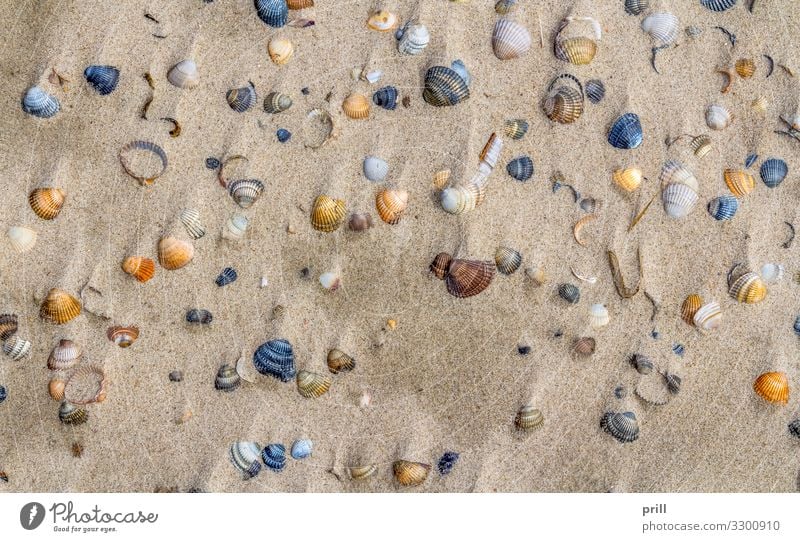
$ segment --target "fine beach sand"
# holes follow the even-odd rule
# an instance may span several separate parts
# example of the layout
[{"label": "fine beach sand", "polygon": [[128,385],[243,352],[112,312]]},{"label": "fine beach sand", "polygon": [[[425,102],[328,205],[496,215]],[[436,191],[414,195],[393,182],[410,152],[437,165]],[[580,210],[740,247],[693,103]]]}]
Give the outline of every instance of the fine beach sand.
[{"label": "fine beach sand", "polygon": [[[16,254],[4,236],[0,257],[0,311],[20,315],[19,335],[33,342],[31,354],[23,360],[0,359],[0,382],[9,392],[0,409],[0,470],[8,474],[3,492],[204,490],[209,492],[404,491],[392,478],[391,463],[400,458],[434,464],[447,449],[462,455],[446,478],[433,471],[424,485],[411,491],[595,492],[796,491],[800,445],[785,428],[798,415],[799,341],[791,326],[800,309],[798,245],[780,247],[798,217],[800,142],[774,132],[798,106],[800,10],[793,0],[760,1],[751,15],[744,0],[727,13],[711,13],[694,0],[651,1],[651,8],[669,10],[681,19],[677,45],[658,54],[659,76],[650,66],[651,39],[640,29],[642,16],[625,15],[622,0],[521,0],[514,17],[531,31],[535,46],[521,59],[500,62],[491,51],[494,0],[390,2],[384,5],[429,27],[432,43],[419,57],[400,56],[393,35],[369,31],[364,23],[376,2],[320,0],[299,15],[316,20],[314,27],[272,29],[258,19],[252,0],[3,2],[0,8],[1,232],[16,224],[33,227],[40,236],[32,252]],[[216,370],[273,337],[291,340],[298,367],[327,374],[326,353],[335,346],[357,358],[355,371],[334,375],[330,392],[318,399],[303,399],[294,385],[263,376],[227,395],[213,389]],[[81,343],[90,361],[103,366],[111,384],[105,402],[89,406],[89,422],[72,428],[58,422],[58,404],[47,395],[47,355],[61,337]],[[430,179],[437,170],[451,168],[455,181],[471,177],[486,139],[509,118],[527,118],[531,129],[524,139],[506,142],[482,206],[462,216],[447,215],[438,204]],[[526,266],[542,266],[550,280],[538,289],[522,272],[497,276],[485,293],[458,300],[427,269],[438,251],[487,260],[501,244],[520,250]],[[197,208],[209,234],[195,242],[194,262],[141,285],[119,269],[123,258],[136,254],[156,259],[156,242],[186,207]],[[250,159],[231,174],[262,179],[267,190],[246,214],[252,225],[239,245],[219,239],[224,223],[237,207],[204,160],[239,154]],[[657,191],[660,168],[669,157],[682,160],[700,180],[700,202],[685,221],[669,219],[658,199],[632,233],[626,231],[632,216]],[[555,125],[542,112],[541,101],[552,78],[564,72],[605,82],[607,96],[572,125]],[[297,437],[314,440],[314,456],[244,482],[229,461],[228,448],[236,439],[290,445]],[[599,19],[605,31],[596,58],[589,66],[570,66],[554,57],[551,46],[558,22],[571,12]],[[454,107],[436,109],[422,101],[421,83],[426,67],[462,59],[472,73],[471,99]],[[374,185],[361,174],[362,159],[372,153],[390,162],[389,181],[411,193],[408,213],[396,227],[377,220]],[[767,261],[785,265],[786,275],[759,305],[739,304],[727,294],[726,272],[738,260],[757,270]],[[710,198],[728,193],[721,174],[755,150],[762,157],[750,170],[758,181],[731,222],[716,222],[704,209]],[[308,217],[313,198],[323,193],[346,200],[349,211],[370,211],[378,223],[367,233],[314,231]],[[641,377],[626,360],[634,351],[648,354],[661,367],[682,377],[681,391],[665,406],[649,406],[632,393]],[[170,157],[167,172],[146,189],[124,173],[116,154],[135,138],[157,142]],[[354,90],[369,96],[382,85],[395,85],[412,103],[390,112],[373,106],[368,121],[348,120],[341,112],[342,99]],[[63,327],[44,322],[37,316],[42,297],[54,286],[90,296],[91,309]],[[724,313],[721,327],[706,336],[680,320],[680,304],[690,292],[721,303]],[[645,289],[661,306],[654,322],[644,293],[622,300],[614,288],[605,251],[616,251],[627,281],[636,282],[636,247],[641,247]],[[577,190],[602,202],[597,220],[585,228],[586,248],[574,241],[571,226],[584,214],[565,189],[553,194],[550,179],[559,170]],[[303,115],[317,106],[335,116],[339,138],[319,150],[303,148]],[[621,151],[606,143],[607,126],[628,110],[640,115],[646,139],[640,149]],[[787,406],[768,405],[752,392],[753,379],[767,370],[785,371],[794,390]],[[35,217],[26,200],[31,189],[50,184],[64,188],[68,202],[51,223]],[[632,410],[640,421],[640,439],[623,446],[599,428],[605,410]],[[43,121],[20,111],[24,90],[37,82],[61,99],[62,112]],[[81,72],[90,64],[112,64],[122,71],[117,91],[102,97],[86,85]],[[168,68],[186,57],[196,60],[202,77],[197,89],[177,89],[166,82]],[[756,60],[756,75],[721,95],[723,77],[714,71],[745,57]],[[229,109],[224,93],[249,81],[255,83],[260,103],[244,115]],[[610,181],[613,168],[638,164],[648,179],[634,194],[624,194]],[[514,414],[527,401],[543,411],[545,426],[524,436],[512,430]],[[783,157],[791,172],[782,185],[770,190],[757,177],[762,159]],[[682,134],[711,133],[714,149],[700,160],[681,142],[668,149],[663,140]],[[285,67],[270,62],[266,42],[278,32],[291,38],[296,54]],[[703,112],[712,103],[724,104],[737,116],[729,129],[710,133]],[[530,154],[537,170],[529,183],[516,182],[504,170],[510,158]],[[137,324],[142,337],[123,350],[105,338],[111,324]],[[260,102],[272,89],[292,95],[293,108],[276,116],[265,113]],[[597,353],[586,360],[570,355],[572,340],[584,334],[597,338]],[[612,322],[596,332],[587,325],[590,303],[606,303]],[[189,308],[207,308],[215,320],[207,329],[190,328],[183,318]],[[347,465],[379,464],[378,475],[360,484],[347,478]],[[334,294],[321,289],[316,277],[338,267],[344,285]],[[562,281],[581,286],[581,302],[568,306],[555,292]],[[353,79],[351,71],[368,66],[385,72],[377,86]],[[142,76],[149,71],[156,81],[148,121],[138,115],[150,91]],[[238,281],[219,289],[213,279],[228,265],[238,270]],[[65,91],[47,81],[51,67],[70,80]],[[770,101],[765,118],[749,107],[758,95]],[[172,139],[163,116],[180,120],[183,134]],[[598,278],[597,284],[580,283],[569,268]],[[295,134],[286,145],[275,140],[278,127]],[[763,54],[771,54],[777,66],[768,80]],[[738,35],[733,51],[717,24]],[[692,23],[704,31],[691,39],[682,30]],[[370,408],[358,406],[364,390],[373,394]],[[176,368],[185,374],[180,384],[167,379]],[[673,342],[686,345],[683,358],[672,353]],[[621,384],[629,395],[620,401],[612,393]],[[82,458],[72,457],[72,443],[83,445]],[[275,305],[286,306],[284,317],[272,318]],[[532,346],[528,357],[517,354],[519,344]]]}]

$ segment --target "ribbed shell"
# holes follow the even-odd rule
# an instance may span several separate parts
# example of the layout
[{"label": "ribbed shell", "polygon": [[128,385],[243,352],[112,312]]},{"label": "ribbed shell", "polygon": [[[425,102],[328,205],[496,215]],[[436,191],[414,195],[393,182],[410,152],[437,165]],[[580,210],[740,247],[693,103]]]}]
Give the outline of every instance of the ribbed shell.
[{"label": "ribbed shell", "polygon": [[223,238],[237,242],[245,237],[249,223],[249,219],[244,215],[239,213],[233,213],[228,219],[224,225],[222,234]]},{"label": "ribbed shell", "polygon": [[187,322],[195,324],[209,324],[213,321],[213,317],[212,313],[207,310],[203,309],[191,309],[187,311],[185,318]]},{"label": "ribbed shell", "polygon": [[384,160],[375,156],[368,156],[364,159],[363,166],[363,171],[366,178],[373,182],[380,182],[384,180],[388,174],[389,170],[389,164]]},{"label": "ribbed shell", "polygon": [[700,4],[704,7],[710,10],[717,12],[722,12],[727,10],[735,6],[738,0],[700,0]]},{"label": "ribbed shell", "polygon": [[493,262],[472,260],[454,259],[450,263],[445,280],[448,292],[455,297],[462,298],[470,297],[479,294],[488,287],[494,277],[495,271],[495,265]]},{"label": "ribbed shell", "polygon": [[28,355],[32,346],[31,342],[17,335],[15,335],[4,341],[3,346],[3,353],[12,359],[12,360],[17,361]]},{"label": "ribbed shell", "polygon": [[376,208],[381,219],[388,224],[394,225],[399,223],[408,205],[409,194],[406,190],[391,188],[387,188],[376,193]]},{"label": "ribbed shell", "polygon": [[762,301],[767,296],[767,288],[765,283],[757,273],[753,272],[747,272],[737,278],[731,285],[729,289],[729,293],[733,298],[742,303],[753,304]]},{"label": "ribbed shell", "polygon": [[266,112],[272,114],[276,114],[287,110],[292,106],[293,102],[289,95],[276,92],[271,92],[264,99],[263,107]]},{"label": "ribbed shell", "polygon": [[325,232],[332,232],[339,228],[344,221],[346,216],[346,203],[342,200],[335,200],[326,195],[320,195],[315,200],[311,212],[311,220],[312,226],[315,230]]},{"label": "ribbed shell", "polygon": [[264,189],[264,185],[259,179],[241,179],[230,182],[228,186],[229,193],[235,202],[242,208],[250,208],[257,200]]},{"label": "ribbed shell", "polygon": [[695,192],[699,192],[699,184],[693,173],[681,163],[675,160],[667,160],[662,168],[659,178],[662,188],[666,188],[669,184],[682,184],[690,188]]},{"label": "ribbed shell", "polygon": [[7,235],[14,250],[18,253],[24,253],[30,250],[35,246],[38,236],[35,230],[21,226],[12,226],[7,230]]},{"label": "ribbed shell", "polygon": [[396,107],[399,94],[396,88],[392,86],[386,86],[377,90],[372,96],[372,100],[375,105],[387,110],[394,110]]},{"label": "ribbed shell", "polygon": [[308,439],[298,439],[292,444],[290,453],[292,458],[296,460],[301,460],[309,457],[312,455],[313,445],[312,441]]},{"label": "ribbed shell", "polygon": [[403,54],[412,55],[419,55],[428,45],[430,41],[430,34],[427,28],[421,24],[411,26],[404,31],[398,43],[398,51]]},{"label": "ribbed shell", "polygon": [[583,112],[584,108],[584,102],[582,93],[576,88],[565,86],[559,86],[551,91],[545,99],[542,106],[544,111],[547,116],[551,120],[564,124],[569,124],[574,122],[579,119]]},{"label": "ribbed shell", "polygon": [[579,355],[584,356],[591,356],[595,352],[596,346],[596,339],[589,337],[579,337],[573,344],[572,351]]},{"label": "ribbed shell", "polygon": [[287,6],[289,10],[300,10],[312,7],[314,6],[314,0],[287,0]]},{"label": "ribbed shell", "polygon": [[167,75],[168,81],[173,85],[179,88],[195,88],[199,83],[200,76],[195,61],[186,59],[180,62],[171,68]]},{"label": "ribbed shell", "polygon": [[558,289],[558,293],[560,297],[566,301],[571,304],[577,304],[580,300],[580,291],[578,287],[572,284],[568,283],[564,283],[559,285]]},{"label": "ribbed shell", "polygon": [[516,428],[522,431],[530,431],[542,426],[544,421],[544,417],[541,411],[531,405],[525,405],[520,408],[515,417],[514,422]]},{"label": "ribbed shell", "polygon": [[7,314],[0,314],[0,340],[5,341],[16,333],[18,329],[18,316],[14,314],[5,313]]},{"label": "ribbed shell", "polygon": [[505,18],[501,18],[496,22],[492,37],[492,45],[495,56],[501,60],[508,60],[520,57],[526,53],[531,47],[531,38],[530,34],[526,28],[518,23]]},{"label": "ribbed shell", "polygon": [[395,478],[400,485],[412,487],[420,485],[424,483],[431,469],[431,465],[403,460],[398,460],[393,463],[393,471]]},{"label": "ribbed shell", "polygon": [[597,44],[594,39],[587,37],[577,37],[562,39],[557,37],[554,50],[555,56],[561,60],[568,62],[575,65],[585,65],[590,64],[597,52]]},{"label": "ribbed shell", "polygon": [[724,180],[730,191],[737,197],[743,197],[750,193],[755,187],[755,181],[752,175],[742,170],[738,170],[726,169],[724,172]]},{"label": "ribbed shell", "polygon": [[58,415],[61,422],[67,425],[79,425],[86,422],[88,419],[88,414],[86,410],[70,403],[66,401],[63,401],[60,406]]},{"label": "ribbed shell", "polygon": [[107,336],[109,340],[122,348],[126,348],[132,345],[138,338],[140,333],[138,327],[134,326],[110,326],[107,331]]},{"label": "ribbed shell", "polygon": [[586,95],[591,103],[596,104],[600,103],[605,96],[606,89],[602,81],[598,80],[588,80],[585,85],[585,91]]},{"label": "ribbed shell", "polygon": [[710,215],[717,220],[723,221],[732,219],[739,207],[739,202],[736,197],[728,195],[724,195],[713,199],[708,204],[707,209]]},{"label": "ribbed shell", "polygon": [[665,211],[669,217],[678,219],[685,218],[689,214],[696,204],[699,198],[697,193],[688,186],[680,183],[671,183],[664,188],[662,194],[662,199]]},{"label": "ribbed shell", "polygon": [[251,85],[246,85],[248,86],[231,89],[226,93],[226,101],[233,111],[240,113],[246,112],[248,110],[255,104],[257,98],[255,88]]},{"label": "ribbed shell", "polygon": [[640,168],[630,167],[629,168],[617,169],[612,172],[612,179],[616,185],[626,192],[633,192],[640,186],[643,178],[643,174]]},{"label": "ribbed shell", "polygon": [[233,391],[241,385],[241,378],[234,367],[228,364],[224,364],[219,369],[215,378],[215,383],[214,385],[216,390],[227,392]]},{"label": "ribbed shell", "polygon": [[595,303],[590,306],[589,313],[589,323],[592,328],[598,329],[607,326],[610,320],[608,309],[603,304]]},{"label": "ribbed shell", "polygon": [[697,157],[701,158],[708,154],[712,147],[712,141],[710,137],[706,135],[700,135],[695,137],[694,137],[690,143],[690,146]]},{"label": "ribbed shell", "polygon": [[671,13],[661,12],[652,14],[643,19],[641,26],[642,30],[651,36],[654,48],[662,48],[672,44],[677,38],[679,30],[679,21],[677,17]]},{"label": "ribbed shell", "polygon": [[253,355],[253,362],[255,367],[261,374],[273,376],[286,383],[296,375],[292,345],[287,340],[281,339],[274,339],[260,345]]},{"label": "ribbed shell", "polygon": [[504,122],[504,135],[514,140],[518,140],[525,136],[529,128],[529,123],[523,119],[511,119]]},{"label": "ribbed shell", "polygon": [[784,160],[777,158],[769,158],[763,162],[760,168],[760,177],[765,185],[770,188],[774,188],[781,184],[788,174],[788,166]]},{"label": "ribbed shell", "polygon": [[734,117],[726,107],[720,105],[712,104],[706,110],[706,123],[711,129],[718,130],[723,130],[732,123]]},{"label": "ribbed shell", "polygon": [[101,95],[107,95],[114,91],[118,83],[120,71],[116,67],[105,65],[93,65],[88,67],[84,71],[84,76],[88,83]]},{"label": "ribbed shell", "polygon": [[83,355],[83,351],[80,345],[68,339],[61,339],[58,345],[55,346],[48,357],[47,368],[53,371],[62,371],[70,369],[80,361]]},{"label": "ribbed shell", "polygon": [[64,398],[64,392],[66,385],[66,381],[62,378],[58,376],[54,376],[48,383],[48,393],[52,399],[61,402]]},{"label": "ribbed shell", "polygon": [[64,391],[64,397],[70,404],[77,405],[85,405],[104,401],[107,393],[106,388],[106,377],[102,368],[91,365],[82,365],[78,369],[71,373],[67,379]]},{"label": "ribbed shell", "polygon": [[348,467],[348,472],[351,478],[356,481],[364,480],[369,478],[373,476],[377,473],[377,465],[360,465]]},{"label": "ribbed shell", "polygon": [[49,94],[39,87],[35,86],[28,89],[25,93],[22,100],[22,110],[26,113],[41,118],[50,118],[56,115],[60,109],[60,102],[56,97]]},{"label": "ribbed shell", "polygon": [[703,298],[697,294],[691,294],[683,301],[681,308],[681,317],[688,325],[694,325],[694,316],[703,304]]},{"label": "ribbed shell", "polygon": [[203,225],[200,220],[200,214],[198,210],[194,209],[184,209],[181,213],[179,218],[191,238],[196,240],[202,238],[206,233],[205,227]]},{"label": "ribbed shell", "polygon": [[634,149],[640,146],[643,140],[643,133],[639,117],[634,113],[625,113],[616,120],[611,127],[608,133],[608,142],[614,147],[620,149]]},{"label": "ribbed shell", "polygon": [[161,266],[168,270],[176,270],[185,266],[193,259],[194,253],[194,248],[191,242],[170,236],[167,236],[160,239],[158,245],[158,259]]},{"label": "ribbed shell", "polygon": [[496,249],[495,256],[495,261],[498,271],[506,275],[510,275],[516,271],[521,265],[523,259],[521,254],[513,248],[500,246]]},{"label": "ribbed shell", "polygon": [[460,186],[448,187],[440,193],[440,202],[443,209],[450,214],[461,214],[473,210],[478,205],[478,201],[483,199],[483,187],[471,183],[465,186]]},{"label": "ribbed shell", "polygon": [[266,24],[272,27],[278,28],[282,27],[287,23],[288,15],[288,8],[286,0],[256,0],[254,2],[258,17]]},{"label": "ribbed shell", "polygon": [[532,159],[528,156],[522,156],[511,160],[507,165],[506,169],[509,175],[516,180],[524,182],[530,179],[534,173],[534,165]]},{"label": "ribbed shell", "polygon": [[649,5],[649,0],[625,0],[624,8],[626,13],[630,15],[639,15],[648,9]]},{"label": "ribbed shell", "polygon": [[267,468],[276,472],[280,472],[284,469],[286,461],[285,447],[281,444],[268,444],[261,452],[262,461]]},{"label": "ribbed shell", "polygon": [[450,106],[455,105],[469,98],[470,94],[469,88],[467,83],[457,72],[450,68],[442,66],[434,66],[427,70],[424,82],[423,98],[426,103],[435,106]]},{"label": "ribbed shell", "polygon": [[278,65],[284,65],[292,58],[294,51],[294,47],[291,41],[285,37],[276,36],[271,39],[268,44],[268,53],[272,62]]},{"label": "ribbed shell", "polygon": [[639,425],[634,412],[606,412],[602,417],[600,423],[601,428],[622,443],[628,443],[637,440],[639,436]]},{"label": "ribbed shell", "polygon": [[441,280],[445,279],[451,263],[453,259],[451,255],[445,252],[443,252],[438,254],[428,268],[435,276]]},{"label": "ribbed shell", "polygon": [[354,119],[368,119],[370,108],[369,100],[362,94],[355,93],[349,95],[344,101],[342,105],[342,109],[349,118]]},{"label": "ribbed shell", "polygon": [[261,465],[259,461],[261,452],[261,446],[257,442],[239,441],[233,443],[229,450],[229,457],[231,462],[242,475],[245,481],[257,475],[261,469]]},{"label": "ribbed shell", "polygon": [[722,311],[718,302],[712,301],[702,306],[695,314],[693,320],[694,325],[699,329],[704,332],[714,331],[721,323]]},{"label": "ribbed shell", "polygon": [[31,207],[36,215],[45,220],[52,220],[58,215],[65,201],[65,193],[62,189],[56,188],[39,188],[31,191],[28,200]]},{"label": "ribbed shell", "polygon": [[79,300],[65,291],[58,288],[52,288],[48,293],[41,306],[40,311],[40,316],[43,320],[58,324],[63,324],[68,322],[77,317],[81,311],[81,304]]},{"label": "ribbed shell", "polygon": [[753,76],[756,70],[755,62],[751,59],[739,59],[735,64],[735,70],[740,77],[745,78],[749,78]]},{"label": "ribbed shell", "polygon": [[348,372],[354,369],[356,365],[355,359],[338,349],[331,349],[327,355],[327,364],[331,373],[336,374],[340,372]]},{"label": "ribbed shell", "polygon": [[219,287],[225,286],[235,281],[238,276],[236,270],[229,267],[225,267],[220,273],[215,280],[215,284]]},{"label": "ribbed shell", "polygon": [[788,379],[785,373],[781,372],[767,372],[760,375],[755,381],[753,387],[754,391],[761,397],[768,402],[778,404],[787,404],[789,399],[790,392]]},{"label": "ribbed shell", "polygon": [[296,381],[299,393],[306,398],[315,398],[319,397],[327,392],[332,384],[332,380],[328,376],[308,371],[302,370],[297,373]]}]

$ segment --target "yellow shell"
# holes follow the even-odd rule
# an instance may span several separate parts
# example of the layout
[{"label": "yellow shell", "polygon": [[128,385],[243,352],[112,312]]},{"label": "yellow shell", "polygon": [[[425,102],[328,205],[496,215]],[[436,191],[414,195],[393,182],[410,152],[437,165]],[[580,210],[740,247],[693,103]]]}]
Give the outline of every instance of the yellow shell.
[{"label": "yellow shell", "polygon": [[445,169],[438,172],[434,174],[433,181],[433,186],[439,190],[444,190],[448,186],[451,173],[451,169]]},{"label": "yellow shell", "polygon": [[641,169],[634,167],[629,168],[619,169],[614,170],[612,174],[612,178],[615,184],[627,192],[634,192],[641,184],[643,176]]},{"label": "yellow shell", "polygon": [[155,273],[155,263],[152,259],[136,256],[125,258],[121,266],[124,272],[134,277],[140,282],[145,283],[153,277]]},{"label": "yellow shell", "polygon": [[735,69],[738,75],[743,78],[749,78],[753,76],[756,70],[755,62],[751,59],[739,59],[735,65]]},{"label": "yellow shell", "polygon": [[706,135],[701,135],[694,137],[690,143],[690,145],[694,153],[697,157],[701,158],[708,154],[712,147],[712,141],[710,137]]},{"label": "yellow shell", "polygon": [[342,105],[342,109],[349,118],[354,119],[368,119],[370,108],[369,100],[362,94],[355,93],[349,95],[344,101]]},{"label": "yellow shell", "polygon": [[569,124],[574,122],[579,119],[583,112],[584,108],[584,102],[582,93],[578,90],[574,88],[566,86],[561,86],[549,95],[544,101],[542,106],[545,113],[551,120],[564,124]]},{"label": "yellow shell", "polygon": [[326,195],[321,195],[316,198],[312,207],[311,216],[312,227],[316,230],[326,232],[332,232],[339,228],[344,221],[346,214],[346,203],[342,200],[335,200]]},{"label": "yellow shell", "polygon": [[733,298],[742,303],[753,304],[762,301],[767,296],[767,288],[765,283],[757,273],[751,272],[747,272],[736,279],[731,285],[729,289],[729,293]]},{"label": "yellow shell", "polygon": [[575,37],[562,40],[557,43],[557,50],[556,55],[560,58],[576,65],[585,65],[591,62],[596,54],[597,50],[597,44],[593,39],[585,37]]},{"label": "yellow shell", "polygon": [[158,245],[158,259],[161,266],[168,270],[176,270],[181,268],[188,264],[193,258],[194,254],[194,247],[189,241],[183,240],[171,236],[167,236],[160,239]]},{"label": "yellow shell", "polygon": [[724,180],[730,191],[737,197],[742,197],[750,193],[755,187],[755,181],[752,175],[742,170],[738,170],[726,169],[724,172]]},{"label": "yellow shell", "polygon": [[275,64],[282,65],[287,63],[293,55],[294,51],[294,47],[289,39],[282,37],[273,37],[268,44],[268,52],[271,59]]},{"label": "yellow shell", "polygon": [[703,299],[697,294],[691,294],[683,301],[681,308],[681,318],[690,325],[694,325],[694,316],[703,304]]},{"label": "yellow shell", "polygon": [[29,204],[36,215],[45,220],[52,220],[58,215],[65,201],[65,192],[58,188],[38,188],[30,192],[29,199]]},{"label": "yellow shell", "polygon": [[68,322],[78,316],[81,311],[81,304],[79,300],[65,291],[58,288],[52,288],[48,293],[40,308],[40,315],[42,319],[57,324],[63,324]]},{"label": "yellow shell", "polygon": [[771,403],[787,404],[789,399],[789,386],[788,379],[785,373],[781,372],[768,372],[760,375],[755,381],[753,387],[756,393],[765,400]]},{"label": "yellow shell", "polygon": [[304,397],[309,398],[316,398],[326,393],[329,389],[332,383],[331,379],[324,375],[303,370],[300,370],[297,374],[296,380],[299,393]]},{"label": "yellow shell", "polygon": [[402,486],[418,486],[425,482],[432,465],[404,460],[398,460],[393,463],[393,471],[396,479]]},{"label": "yellow shell", "polygon": [[399,19],[398,15],[387,10],[377,10],[368,17],[367,24],[368,28],[381,32],[387,32],[395,28],[399,23]]},{"label": "yellow shell", "polygon": [[530,405],[524,405],[518,412],[514,421],[516,428],[522,431],[529,431],[538,428],[543,424],[544,420],[542,412],[538,409]]},{"label": "yellow shell", "polygon": [[756,111],[762,114],[766,113],[769,106],[769,101],[764,96],[760,96],[751,102],[751,107]]},{"label": "yellow shell", "polygon": [[399,223],[402,216],[407,207],[409,195],[407,191],[400,189],[388,188],[379,192],[376,196],[376,207],[379,215],[384,222],[393,225]]}]

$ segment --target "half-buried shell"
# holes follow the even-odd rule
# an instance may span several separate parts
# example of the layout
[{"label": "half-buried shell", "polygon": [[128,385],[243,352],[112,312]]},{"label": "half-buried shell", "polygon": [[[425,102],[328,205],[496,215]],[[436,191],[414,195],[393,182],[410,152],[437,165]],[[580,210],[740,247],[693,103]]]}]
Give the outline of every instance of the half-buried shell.
[{"label": "half-buried shell", "polygon": [[393,471],[395,478],[400,485],[412,487],[422,485],[427,478],[428,474],[431,469],[431,465],[422,463],[403,460],[398,460],[393,463]]},{"label": "half-buried shell", "polygon": [[543,425],[544,419],[542,412],[528,403],[520,408],[515,417],[514,424],[518,430],[525,431],[530,431],[540,427]]},{"label": "half-buried shell", "polygon": [[327,376],[305,370],[301,370],[297,374],[296,380],[299,393],[306,398],[315,398],[319,397],[327,392],[332,384],[332,380]]}]

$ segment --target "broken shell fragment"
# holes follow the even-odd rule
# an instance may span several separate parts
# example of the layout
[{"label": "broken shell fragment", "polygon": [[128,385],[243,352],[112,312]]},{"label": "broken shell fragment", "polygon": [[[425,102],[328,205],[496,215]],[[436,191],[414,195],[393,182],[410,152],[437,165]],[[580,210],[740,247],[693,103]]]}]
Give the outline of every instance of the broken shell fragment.
[{"label": "broken shell fragment", "polygon": [[573,352],[581,356],[591,356],[595,352],[596,348],[596,340],[591,337],[582,337],[575,340],[572,349]]},{"label": "broken shell fragment", "polygon": [[184,209],[181,213],[179,217],[187,232],[192,239],[201,239],[206,233],[205,227],[203,225],[200,220],[200,214],[198,210],[194,209]]},{"label": "broken shell fragment", "polygon": [[60,406],[58,414],[61,422],[67,425],[80,425],[88,420],[88,414],[86,410],[72,404],[67,401],[63,401]]},{"label": "broken shell fragment", "polygon": [[376,10],[367,18],[367,25],[370,29],[381,32],[387,32],[392,30],[398,26],[400,20],[398,15],[388,10]]},{"label": "broken shell fragment", "polygon": [[105,374],[102,368],[92,365],[82,365],[68,377],[64,391],[64,396],[66,400],[73,405],[83,405],[105,401],[106,396],[106,387],[107,383]]}]

